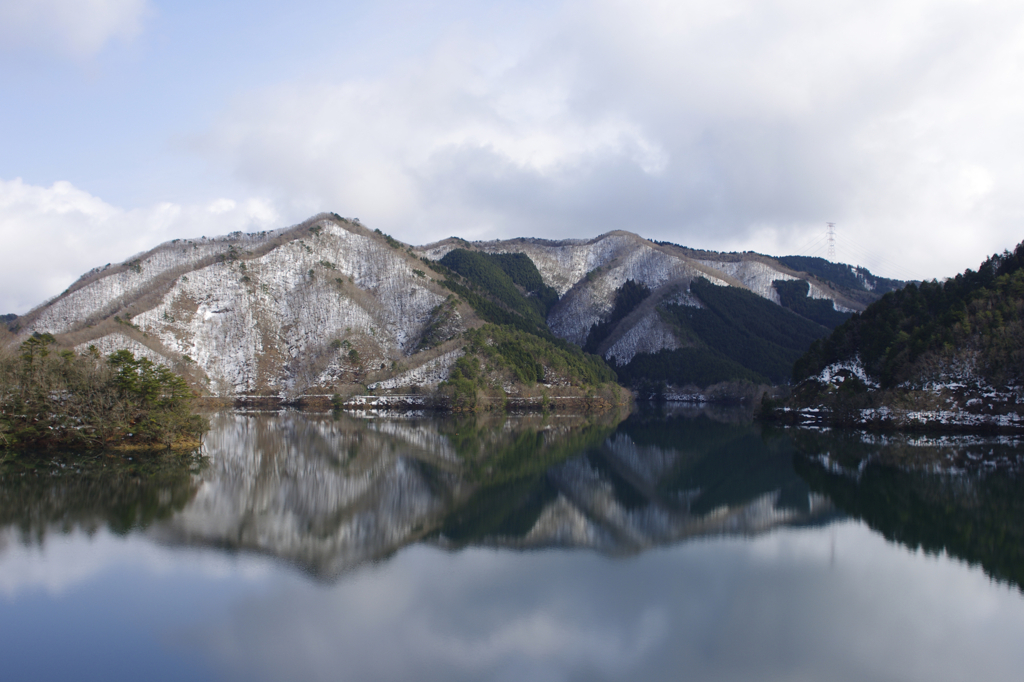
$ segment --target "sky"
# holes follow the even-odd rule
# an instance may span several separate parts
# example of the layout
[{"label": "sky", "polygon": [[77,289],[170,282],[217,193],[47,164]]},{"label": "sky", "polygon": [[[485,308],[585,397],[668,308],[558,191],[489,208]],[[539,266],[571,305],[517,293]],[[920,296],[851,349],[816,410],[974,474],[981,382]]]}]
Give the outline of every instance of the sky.
[{"label": "sky", "polygon": [[121,261],[166,240],[286,227],[324,210],[354,218],[414,245],[455,235],[474,240],[511,237],[590,238],[616,228],[701,249],[826,256],[826,222],[836,223],[836,259],[901,279],[943,279],[1024,241],[1024,2],[1000,0],[622,0],[325,2],[321,1],[0,0],[0,313],[23,313],[59,293],[90,268]]}]

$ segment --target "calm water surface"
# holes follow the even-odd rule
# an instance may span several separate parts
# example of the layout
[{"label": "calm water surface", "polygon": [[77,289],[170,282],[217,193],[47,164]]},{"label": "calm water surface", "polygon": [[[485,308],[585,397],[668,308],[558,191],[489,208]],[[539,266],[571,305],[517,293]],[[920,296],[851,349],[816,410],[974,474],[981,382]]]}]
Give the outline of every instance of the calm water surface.
[{"label": "calm water surface", "polygon": [[218,414],[202,457],[101,456],[36,460],[8,456],[0,468],[0,647],[4,680],[232,680],[775,680],[1018,680],[1024,678],[1024,498],[1020,474],[1024,445],[1011,438],[880,438],[861,434],[770,429],[724,411],[670,410],[616,417],[374,418],[304,414]]}]

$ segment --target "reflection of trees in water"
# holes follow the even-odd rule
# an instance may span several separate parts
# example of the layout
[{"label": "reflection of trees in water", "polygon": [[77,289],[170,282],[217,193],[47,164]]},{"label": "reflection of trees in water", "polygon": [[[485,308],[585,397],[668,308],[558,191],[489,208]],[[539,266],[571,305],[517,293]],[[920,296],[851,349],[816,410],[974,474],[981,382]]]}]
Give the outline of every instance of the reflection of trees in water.
[{"label": "reflection of trees in water", "polygon": [[141,529],[163,542],[261,552],[296,563],[317,576],[330,577],[365,561],[382,558],[412,542],[426,540],[450,548],[478,545],[509,547],[587,547],[610,553],[627,553],[696,536],[758,533],[782,525],[824,523],[842,511],[863,519],[890,540],[930,552],[945,552],[981,566],[992,577],[1024,587],[1024,496],[1020,496],[1020,446],[1014,441],[973,437],[928,439],[764,429],[737,411],[685,409],[636,413],[620,423],[618,416],[479,415],[440,420],[421,418],[368,420],[297,413],[250,415],[228,412],[216,416],[204,459],[165,453],[102,454],[83,458],[7,459],[0,463],[0,525],[29,542],[41,542],[48,532],[107,527],[119,534]]},{"label": "reflection of trees in water", "polygon": [[445,543],[457,546],[479,543],[519,547],[542,546],[588,546],[610,552],[629,552],[698,535],[758,533],[781,524],[805,523],[827,518],[831,512],[827,501],[816,498],[794,472],[786,439],[763,437],[759,427],[749,421],[734,420],[735,413],[711,414],[691,409],[688,414],[637,413],[619,425],[615,433],[566,461],[529,476],[485,485],[446,519],[440,535]]},{"label": "reflection of trees in water", "polygon": [[638,413],[622,422],[622,415],[474,415],[453,419],[420,418],[367,420],[341,415],[220,413],[206,441],[206,466],[198,476],[188,463],[176,469],[167,460],[135,461],[119,469],[100,464],[79,474],[54,479],[6,476],[0,496],[5,523],[41,533],[45,528],[96,527],[104,523],[119,531],[140,527],[161,542],[263,552],[295,563],[317,576],[330,577],[365,561],[383,558],[412,541],[427,540],[452,549],[473,544],[519,548],[553,546],[589,547],[612,553],[630,552],[699,535],[757,533],[781,524],[807,523],[829,518],[830,506],[813,495],[793,472],[788,440],[763,436],[759,427],[730,412],[687,410],[670,413]]},{"label": "reflection of trees in water", "polygon": [[94,453],[85,456],[49,455],[45,457],[6,455],[0,463],[0,527],[16,529],[25,542],[43,542],[48,532],[69,532],[78,528],[90,532],[104,526],[119,534],[146,528],[159,521],[168,519],[186,506],[197,490],[198,483],[193,476],[202,469],[203,460],[197,453],[160,452]]},{"label": "reflection of trees in water", "polygon": [[288,412],[275,415],[220,414],[206,443],[211,463],[195,500],[170,523],[157,530],[159,537],[171,543],[202,544],[263,552],[293,561],[318,576],[331,576],[361,562],[384,557],[403,546],[436,532],[451,509],[459,507],[485,481],[515,480],[535,473],[608,436],[616,422],[614,416],[576,417],[561,415],[509,418],[504,415],[486,415],[447,420],[427,418],[365,420],[343,415],[316,415]]},{"label": "reflection of trees in water", "polygon": [[798,431],[794,438],[802,456],[795,459],[796,470],[814,491],[827,496],[843,511],[862,520],[888,540],[933,554],[945,553],[979,566],[993,579],[1013,583],[1024,591],[1024,480],[1016,467],[1021,461],[1020,446],[1016,442],[998,439],[945,437],[930,442],[925,439],[893,436],[881,440],[852,433],[826,435]]}]

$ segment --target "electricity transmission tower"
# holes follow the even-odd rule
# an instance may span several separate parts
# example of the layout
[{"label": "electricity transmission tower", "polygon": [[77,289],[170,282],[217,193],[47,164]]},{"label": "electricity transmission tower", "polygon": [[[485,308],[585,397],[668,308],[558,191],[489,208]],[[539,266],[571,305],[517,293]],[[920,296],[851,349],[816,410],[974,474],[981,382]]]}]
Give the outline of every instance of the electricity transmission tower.
[{"label": "electricity transmission tower", "polygon": [[834,262],[836,257],[835,242],[836,231],[834,222],[827,222],[828,229],[827,232],[828,242],[827,259]]}]

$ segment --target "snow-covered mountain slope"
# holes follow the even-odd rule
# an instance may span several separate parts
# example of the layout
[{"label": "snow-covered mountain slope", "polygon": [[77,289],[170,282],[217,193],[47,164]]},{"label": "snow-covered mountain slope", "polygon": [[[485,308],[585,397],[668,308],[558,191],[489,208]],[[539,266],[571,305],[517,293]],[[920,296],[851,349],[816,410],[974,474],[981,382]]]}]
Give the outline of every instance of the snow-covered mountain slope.
[{"label": "snow-covered mountain slope", "polygon": [[[24,332],[64,333],[81,348],[95,343],[104,353],[120,346],[137,352],[140,343],[171,364],[200,368],[214,395],[291,395],[319,388],[326,390],[340,383],[363,383],[408,361],[434,309],[448,296],[408,251],[352,222],[324,214],[283,233],[166,244],[107,274],[94,272],[91,280],[63,295],[22,319]],[[105,313],[121,324],[98,317]]]},{"label": "snow-covered mountain slope", "polygon": [[175,240],[115,266],[108,264],[87,273],[66,291],[42,307],[33,321],[33,326],[54,333],[64,333],[89,322],[94,322],[129,304],[140,297],[171,282],[175,278],[201,265],[223,260],[234,252],[256,249],[271,243],[282,231],[247,234],[234,233],[225,237]]},{"label": "snow-covered mountain slope", "polygon": [[[628,280],[647,286],[652,292],[652,298],[663,305],[674,304],[701,306],[700,300],[689,291],[689,283],[696,278],[703,278],[717,285],[740,287],[778,304],[780,299],[773,282],[803,279],[809,282],[809,298],[831,300],[836,311],[849,312],[863,308],[826,282],[796,271],[771,258],[754,253],[726,254],[686,249],[674,245],[652,242],[629,232],[615,231],[590,240],[552,241],[522,238],[502,241],[470,242],[453,238],[415,249],[422,256],[437,260],[455,248],[472,249],[490,253],[524,253],[533,261],[545,282],[559,293],[560,299],[550,312],[547,323],[554,334],[577,345],[584,345],[592,326],[608,316],[614,305],[615,293]],[[648,305],[643,311],[622,321],[598,352],[607,359],[614,356],[620,364],[627,362],[637,354],[677,348],[688,343],[686,339],[679,339],[663,321],[654,305]]]},{"label": "snow-covered mountain slope", "polygon": [[[120,264],[93,269],[62,294],[17,320],[19,338],[34,332],[60,334],[62,341],[83,350],[93,345],[104,354],[123,347],[183,372],[219,396],[328,394],[345,385],[374,385],[390,391],[442,382],[459,353],[461,332],[482,322],[471,306],[449,295],[442,278],[420,259],[437,260],[456,247],[491,253],[525,253],[535,265],[545,283],[557,291],[560,298],[546,321],[554,334],[582,346],[590,329],[612,311],[617,290],[629,279],[652,290],[650,303],[622,321],[599,349],[602,356],[627,363],[634,355],[686,345],[662,319],[659,305],[702,305],[689,286],[695,278],[746,289],[778,303],[773,281],[798,279],[802,275],[767,257],[754,254],[716,254],[652,242],[629,232],[615,231],[590,240],[549,241],[529,238],[471,243],[455,238],[414,248],[334,214],[321,214],[291,228],[252,234],[233,233],[223,237],[173,240]],[[831,298],[838,310],[857,306],[826,285],[807,276],[811,298]]]}]

